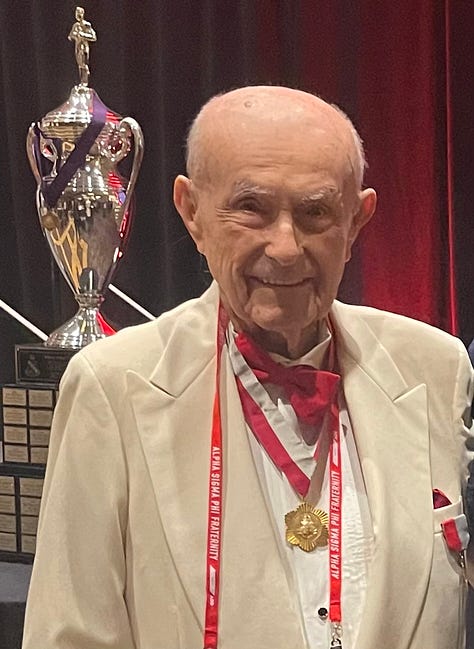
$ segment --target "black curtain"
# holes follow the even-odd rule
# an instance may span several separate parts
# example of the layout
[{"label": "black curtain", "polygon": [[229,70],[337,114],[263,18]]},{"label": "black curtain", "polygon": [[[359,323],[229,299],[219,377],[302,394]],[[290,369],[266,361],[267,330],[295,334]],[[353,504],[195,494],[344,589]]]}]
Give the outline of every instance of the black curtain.
[{"label": "black curtain", "polygon": [[[91,84],[108,106],[124,115],[134,116],[144,129],[146,152],[136,192],[137,208],[129,246],[115,278],[117,284],[152,311],[158,313],[201,291],[207,280],[201,271],[201,264],[172,206],[171,191],[173,177],[183,170],[183,143],[190,120],[203,102],[220,89],[252,82],[255,24],[252,7],[242,3],[228,3],[224,9],[220,2],[122,2],[114,0],[82,3],[99,37],[91,47]],[[74,18],[75,1],[58,2],[35,0],[28,2],[3,2],[1,9],[1,76],[3,84],[0,100],[2,175],[0,179],[4,215],[1,220],[0,296],[21,310],[47,331],[71,314],[75,305],[54,265],[40,231],[35,208],[35,184],[26,160],[24,142],[28,125],[64,101],[77,78],[74,47],[66,38]],[[118,325],[138,320],[136,313],[124,311],[109,295],[103,311]]]},{"label": "black curtain", "polygon": [[[123,115],[134,116],[144,131],[146,151],[136,190],[136,214],[127,251],[118,268],[113,282],[153,313],[158,314],[184,300],[201,293],[210,281],[203,262],[196,253],[172,205],[172,182],[176,174],[184,171],[184,140],[191,120],[203,102],[218,91],[249,83],[271,81],[258,75],[256,56],[256,2],[181,1],[162,1],[86,0],[82,5],[97,34],[97,43],[91,45],[91,85],[109,107]],[[2,0],[0,7],[0,197],[0,297],[30,319],[47,333],[72,315],[76,307],[72,294],[54,263],[41,233],[35,206],[35,183],[25,155],[25,136],[30,124],[63,102],[78,79],[73,44],[66,39],[73,22],[76,2],[47,0],[16,1]],[[12,337],[18,342],[32,339],[30,334],[6,318],[1,319],[0,380],[11,380],[13,369]],[[117,327],[140,322],[142,317],[109,292],[103,310],[108,322]]]}]

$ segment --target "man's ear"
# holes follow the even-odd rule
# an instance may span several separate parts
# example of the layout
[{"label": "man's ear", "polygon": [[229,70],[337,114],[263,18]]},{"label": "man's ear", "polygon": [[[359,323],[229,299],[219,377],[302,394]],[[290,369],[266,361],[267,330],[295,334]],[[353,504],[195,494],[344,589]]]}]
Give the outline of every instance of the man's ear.
[{"label": "man's ear", "polygon": [[197,193],[190,179],[183,175],[178,175],[174,183],[173,198],[175,206],[181,217],[184,224],[194,241],[199,252],[204,255],[202,229],[198,216]]},{"label": "man's ear", "polygon": [[358,236],[361,230],[369,221],[372,217],[375,211],[377,202],[377,196],[375,190],[371,188],[366,188],[359,193],[359,207],[357,211],[353,216],[349,234],[346,252],[346,262],[350,260],[351,256],[352,247]]}]

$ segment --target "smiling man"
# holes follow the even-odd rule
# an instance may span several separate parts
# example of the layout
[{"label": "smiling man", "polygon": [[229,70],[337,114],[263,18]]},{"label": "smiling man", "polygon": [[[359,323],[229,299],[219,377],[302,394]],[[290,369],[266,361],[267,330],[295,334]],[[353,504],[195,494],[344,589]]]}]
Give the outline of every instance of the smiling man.
[{"label": "smiling man", "polygon": [[205,255],[212,275],[218,281],[223,304],[236,327],[247,331],[269,351],[280,351],[291,358],[297,358],[313,346],[317,339],[319,326],[326,316],[338,290],[345,264],[350,257],[351,247],[360,229],[372,216],[376,203],[374,190],[360,188],[364,163],[360,142],[348,119],[320,99],[302,92],[272,87],[243,89],[215,98],[207,104],[194,124],[189,139],[188,169],[190,178],[178,177],[175,184],[175,203],[200,252]]},{"label": "smiling man", "polygon": [[85,349],[72,360],[63,380],[52,435],[36,556],[26,618],[24,649],[285,649],[289,647],[363,649],[452,649],[463,646],[467,532],[462,497],[474,445],[468,426],[473,372],[460,341],[425,324],[374,309],[344,305],[334,300],[355,239],[375,212],[375,190],[362,188],[364,157],[361,141],[344,113],[308,93],[281,87],[248,87],[217,96],[206,104],[190,128],[186,176],[176,178],[174,202],[199,251],[205,256],[215,282],[204,295],[160,316],[155,322],[129,329]]}]

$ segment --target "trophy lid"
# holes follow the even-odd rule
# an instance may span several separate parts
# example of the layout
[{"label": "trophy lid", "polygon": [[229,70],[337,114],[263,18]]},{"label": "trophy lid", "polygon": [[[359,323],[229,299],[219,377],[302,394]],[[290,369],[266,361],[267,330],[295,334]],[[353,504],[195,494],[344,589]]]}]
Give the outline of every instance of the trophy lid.
[{"label": "trophy lid", "polygon": [[[81,84],[73,87],[67,100],[58,107],[50,111],[40,120],[39,125],[42,132],[45,137],[54,138],[59,138],[64,141],[75,141],[91,122],[93,118],[94,106],[94,99],[100,100],[95,90]],[[106,107],[106,118],[105,123],[118,123],[122,118],[119,114]]]},{"label": "trophy lid", "polygon": [[45,136],[50,137],[60,138],[64,140],[74,140],[78,137],[91,121],[91,112],[92,102],[91,89],[87,87],[75,86],[71,91],[67,100],[58,107],[47,113],[40,121],[40,128]]},{"label": "trophy lid", "polygon": [[[44,137],[59,138],[64,141],[75,141],[93,119],[95,101],[100,100],[97,94],[93,89],[88,87],[88,82],[90,73],[89,62],[89,44],[97,40],[96,34],[90,23],[84,19],[84,8],[76,7],[75,15],[76,20],[67,38],[75,43],[75,55],[79,73],[80,83],[73,87],[67,100],[63,104],[49,112],[41,119],[39,125]],[[123,118],[106,107],[106,117],[105,122],[117,123]]]}]

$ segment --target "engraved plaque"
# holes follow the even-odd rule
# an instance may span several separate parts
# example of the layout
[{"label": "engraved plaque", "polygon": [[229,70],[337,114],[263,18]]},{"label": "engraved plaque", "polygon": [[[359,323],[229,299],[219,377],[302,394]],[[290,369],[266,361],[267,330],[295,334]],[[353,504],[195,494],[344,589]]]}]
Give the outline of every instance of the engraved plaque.
[{"label": "engraved plaque", "polygon": [[33,429],[33,427],[30,431],[30,444],[36,446],[48,446],[50,437],[50,429]]},{"label": "engraved plaque", "polygon": [[14,496],[0,495],[0,512],[4,513],[15,514],[15,500]]},{"label": "engraved plaque", "polygon": [[36,535],[37,531],[38,523],[38,517],[34,516],[21,516],[21,530],[22,534]]},{"label": "engraved plaque", "polygon": [[14,485],[14,480],[13,476],[0,476],[0,494],[14,494],[15,490]]},{"label": "engraved plaque", "polygon": [[16,517],[13,515],[4,514],[0,514],[0,531],[5,532],[16,533]]},{"label": "engraved plaque", "polygon": [[16,535],[8,533],[0,533],[0,550],[7,551],[16,552],[17,547],[16,546]]},{"label": "engraved plaque", "polygon": [[29,422],[30,426],[35,426],[44,428],[51,426],[52,418],[53,411],[49,410],[29,409]]},{"label": "engraved plaque", "polygon": [[32,496],[41,498],[42,493],[44,479],[40,478],[34,478],[20,477],[20,494],[23,496]]},{"label": "engraved plaque", "polygon": [[22,388],[4,386],[2,389],[2,400],[4,406],[26,406],[26,389]]},{"label": "engraved plaque", "polygon": [[42,383],[56,387],[70,359],[78,350],[49,347],[39,344],[15,345],[15,360],[16,382],[29,384],[34,383]]},{"label": "engraved plaque", "polygon": [[19,426],[10,426],[6,425],[8,426],[4,426],[3,433],[3,438],[5,443],[22,444],[27,444],[27,428]]},{"label": "engraved plaque", "polygon": [[21,540],[21,551],[26,553],[34,554],[36,549],[36,536],[22,535]]},{"label": "engraved plaque", "polygon": [[39,515],[40,503],[41,502],[40,498],[37,498],[21,496],[20,500],[21,512],[22,515],[32,515],[37,516]]},{"label": "engraved plaque", "polygon": [[28,451],[28,447],[26,446],[11,445],[5,444],[4,447],[4,461],[14,463],[29,463]]},{"label": "engraved plaque", "polygon": [[53,389],[28,389],[28,402],[30,407],[53,408]]},{"label": "engraved plaque", "polygon": [[33,447],[33,445],[30,449],[30,460],[32,464],[46,464],[47,460],[48,452],[48,447]]},{"label": "engraved plaque", "polygon": [[15,407],[3,407],[3,423],[8,424],[27,425],[27,412],[25,408]]}]

